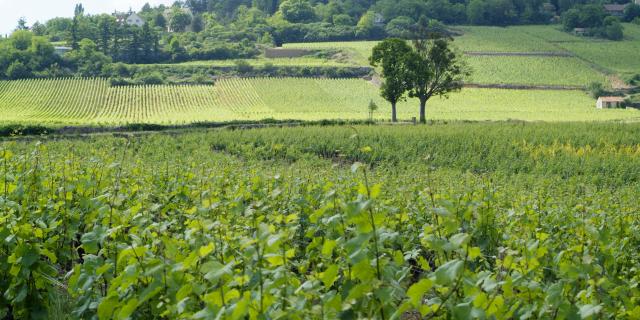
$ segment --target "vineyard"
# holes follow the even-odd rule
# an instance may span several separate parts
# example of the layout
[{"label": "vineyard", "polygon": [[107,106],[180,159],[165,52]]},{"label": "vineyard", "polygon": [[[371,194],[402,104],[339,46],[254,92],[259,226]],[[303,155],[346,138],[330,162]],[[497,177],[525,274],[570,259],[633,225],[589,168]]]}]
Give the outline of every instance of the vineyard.
[{"label": "vineyard", "polygon": [[424,126],[386,126],[279,128],[234,131],[224,130],[133,136],[94,136],[79,140],[62,138],[40,141],[3,141],[0,145],[0,318],[208,319],[638,319],[640,302],[639,273],[640,219],[637,195],[640,185],[640,126],[633,124],[567,124],[477,123]]},{"label": "vineyard", "polygon": [[[76,125],[108,125],[134,123],[180,124],[207,121],[256,120],[267,118],[311,120],[336,119],[368,119],[367,107],[371,99],[381,107],[374,115],[378,120],[389,118],[387,103],[380,97],[376,86],[366,81],[358,79],[266,78],[236,79],[221,79],[214,85],[178,86],[134,86],[110,87],[106,80],[94,79],[29,80],[0,82],[0,119],[5,123],[26,123]],[[505,120],[509,119],[559,121],[637,120],[640,115],[637,110],[596,110],[592,98],[580,91],[513,90],[484,89],[465,89],[460,92],[451,94],[450,99],[434,99],[429,102],[428,113],[431,120]],[[417,101],[410,100],[399,104],[399,117],[408,120],[417,115]]]},{"label": "vineyard", "polygon": [[590,83],[595,82],[606,83],[606,77],[602,74],[589,67],[585,62],[573,57],[524,57],[502,56],[471,56],[466,59],[473,72],[469,81],[474,83],[487,84],[516,84],[539,85],[578,86],[586,87]]}]

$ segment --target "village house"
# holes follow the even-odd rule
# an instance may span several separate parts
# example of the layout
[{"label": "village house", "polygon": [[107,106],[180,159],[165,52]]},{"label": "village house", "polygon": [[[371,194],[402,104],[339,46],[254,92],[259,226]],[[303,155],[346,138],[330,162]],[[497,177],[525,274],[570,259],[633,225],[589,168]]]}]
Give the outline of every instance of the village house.
[{"label": "village house", "polygon": [[144,26],[145,22],[145,20],[137,14],[135,13],[131,13],[126,19],[126,24],[129,25],[135,25],[139,27],[140,27]]},{"label": "village house", "polygon": [[605,4],[604,7],[605,11],[606,11],[613,16],[621,18],[624,17],[624,11],[628,4]]},{"label": "village house", "polygon": [[62,56],[68,52],[69,52],[73,49],[71,47],[61,46],[55,46],[54,49],[54,51],[57,55]]},{"label": "village house", "polygon": [[603,96],[605,97],[600,97],[598,98],[596,107],[599,109],[620,108],[624,102],[624,98],[620,97],[610,96]]},{"label": "village house", "polygon": [[384,17],[383,15],[379,13],[375,13],[374,16],[374,24],[378,26],[380,26],[384,25],[385,21]]},{"label": "village house", "polygon": [[574,28],[573,33],[578,36],[583,36],[587,33],[587,29],[585,28]]}]

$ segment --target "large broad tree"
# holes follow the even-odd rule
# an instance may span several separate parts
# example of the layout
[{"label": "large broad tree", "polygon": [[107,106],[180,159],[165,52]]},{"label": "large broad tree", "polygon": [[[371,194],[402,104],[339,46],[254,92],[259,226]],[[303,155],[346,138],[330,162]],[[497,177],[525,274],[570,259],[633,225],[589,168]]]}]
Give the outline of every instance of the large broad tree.
[{"label": "large broad tree", "polygon": [[391,103],[392,111],[392,121],[397,123],[397,112],[396,108],[397,102],[403,98],[408,89],[407,82],[407,71],[405,67],[407,60],[413,49],[402,39],[391,39],[387,39],[381,42],[374,47],[370,59],[370,64],[375,67],[382,67],[382,72],[383,82],[381,86],[381,96],[386,100]]},{"label": "large broad tree", "polygon": [[413,42],[414,49],[406,60],[406,74],[409,87],[409,96],[419,99],[420,105],[420,123],[426,123],[426,105],[429,99],[435,96],[442,96],[447,97],[448,93],[459,90],[462,88],[464,78],[469,75],[468,69],[458,54],[453,50],[451,45],[452,39],[441,32],[441,25],[437,23],[431,22],[427,26],[420,30],[416,33],[417,37]]}]

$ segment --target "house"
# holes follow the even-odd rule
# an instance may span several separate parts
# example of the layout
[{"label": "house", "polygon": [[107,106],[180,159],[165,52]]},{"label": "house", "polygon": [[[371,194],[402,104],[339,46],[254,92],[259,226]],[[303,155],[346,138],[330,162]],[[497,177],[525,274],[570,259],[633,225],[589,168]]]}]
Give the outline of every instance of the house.
[{"label": "house", "polygon": [[132,26],[130,25],[134,25],[140,27],[144,26],[145,22],[145,20],[137,14],[135,13],[131,13],[126,19],[126,24]]},{"label": "house", "polygon": [[59,46],[55,46],[54,49],[54,51],[57,55],[62,56],[66,53],[72,50],[72,48],[70,47]]},{"label": "house", "polygon": [[605,11],[611,15],[616,17],[620,17],[620,18],[624,17],[624,11],[628,4],[605,4],[604,7]]},{"label": "house", "polygon": [[583,36],[587,33],[587,29],[585,28],[574,28],[573,33],[578,36]]},{"label": "house", "polygon": [[602,109],[617,108],[621,107],[623,102],[624,102],[624,98],[622,97],[608,96],[603,96],[605,97],[600,97],[598,98],[596,107],[599,109]]},{"label": "house", "polygon": [[375,13],[374,16],[374,24],[379,26],[384,25],[385,22],[384,17],[383,15],[379,13]]}]

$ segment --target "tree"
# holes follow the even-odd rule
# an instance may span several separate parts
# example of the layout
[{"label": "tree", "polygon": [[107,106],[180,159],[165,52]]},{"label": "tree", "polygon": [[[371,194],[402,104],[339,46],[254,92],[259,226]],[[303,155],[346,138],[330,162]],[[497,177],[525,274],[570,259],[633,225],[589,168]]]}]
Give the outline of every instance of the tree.
[{"label": "tree", "polygon": [[624,15],[624,21],[626,22],[630,22],[634,21],[637,17],[640,17],[640,4],[637,4],[633,3],[635,4],[630,4],[625,8]]},{"label": "tree", "polygon": [[73,20],[71,28],[71,39],[72,47],[73,49],[77,49],[79,48],[80,32],[79,27],[80,29],[80,20],[84,14],[84,9],[82,5],[83,4],[77,4],[75,7]]},{"label": "tree", "polygon": [[407,60],[411,55],[412,49],[404,40],[391,38],[382,41],[373,48],[371,56],[369,60],[371,65],[375,67],[381,66],[382,70],[382,76],[385,80],[381,86],[381,96],[391,104],[392,110],[392,121],[397,123],[397,112],[396,108],[397,102],[401,100],[409,88],[407,81]]},{"label": "tree", "polygon": [[6,77],[13,80],[27,78],[31,76],[31,72],[30,71],[22,62],[18,61],[14,61],[8,68],[6,72]]},{"label": "tree", "polygon": [[115,25],[115,19],[108,15],[102,15],[97,19],[99,19],[98,24],[98,28],[100,33],[100,37],[99,42],[101,51],[106,55],[110,54],[109,53],[110,40],[112,36],[113,25]]},{"label": "tree", "polygon": [[369,116],[369,121],[372,122],[373,122],[373,115],[378,109],[378,105],[372,100],[371,99],[368,106]]},{"label": "tree", "polygon": [[201,32],[204,28],[204,23],[201,15],[195,15],[192,20],[191,25],[191,30],[194,32]]},{"label": "tree", "polygon": [[337,26],[350,26],[354,25],[354,21],[353,20],[349,15],[345,14],[338,14],[333,16],[333,24]]},{"label": "tree", "polygon": [[33,34],[31,32],[24,30],[18,30],[20,31],[16,31],[11,35],[10,40],[12,43],[14,48],[21,51],[27,50],[31,45],[32,41]]},{"label": "tree", "polygon": [[448,93],[462,89],[464,77],[468,76],[469,72],[457,53],[451,49],[451,43],[452,39],[432,32],[434,23],[433,21],[427,26],[422,26],[416,35],[418,38],[414,42],[414,49],[407,58],[406,62],[407,74],[407,80],[409,87],[409,96],[418,98],[420,102],[420,123],[426,123],[426,105],[428,100],[435,96],[442,96],[447,97]]},{"label": "tree", "polygon": [[191,23],[192,19],[191,15],[180,8],[174,7],[172,11],[170,22],[170,28],[175,32],[184,32]]},{"label": "tree", "polygon": [[167,25],[166,19],[162,13],[159,13],[155,15],[153,19],[153,25],[156,27],[163,28],[161,29],[166,29]]},{"label": "tree", "polygon": [[623,39],[623,27],[617,17],[609,16],[604,19],[602,30],[600,32],[600,36],[610,40],[614,40],[618,41]]},{"label": "tree", "polygon": [[76,66],[79,74],[86,77],[93,76],[99,76],[102,72],[103,68],[111,63],[111,59],[98,50],[96,44],[89,39],[82,39],[78,45],[78,49],[73,50],[65,55],[65,56],[70,62]]},{"label": "tree", "polygon": [[44,36],[47,32],[46,26],[42,24],[39,22],[35,22],[31,28],[31,31],[37,36]]},{"label": "tree", "polygon": [[356,36],[363,38],[375,38],[382,35],[383,31],[381,26],[377,24],[375,18],[376,14],[372,11],[367,11],[360,19],[357,24],[356,29]]},{"label": "tree", "polygon": [[304,23],[313,21],[316,18],[314,10],[310,3],[306,0],[286,0],[282,2],[279,9],[282,14],[283,18],[288,21],[294,23]]},{"label": "tree", "polygon": [[25,18],[26,17],[22,17],[18,20],[18,24],[15,30],[29,30],[29,27],[27,26],[27,22]]},{"label": "tree", "polygon": [[385,28],[385,30],[390,36],[400,38],[411,38],[411,30],[415,22],[412,18],[404,16],[400,16],[393,19],[389,22]]}]

